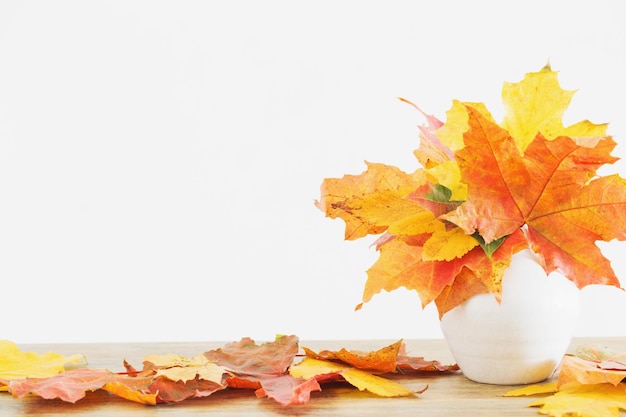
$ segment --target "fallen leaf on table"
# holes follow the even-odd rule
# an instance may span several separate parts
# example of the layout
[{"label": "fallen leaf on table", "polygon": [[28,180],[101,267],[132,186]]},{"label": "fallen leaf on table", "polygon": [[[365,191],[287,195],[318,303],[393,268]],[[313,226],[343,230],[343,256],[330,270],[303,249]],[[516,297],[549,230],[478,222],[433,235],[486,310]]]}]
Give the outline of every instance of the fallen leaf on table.
[{"label": "fallen leaf on table", "polygon": [[104,370],[83,368],[63,372],[46,378],[30,378],[10,381],[9,390],[15,398],[20,398],[29,394],[33,394],[45,399],[53,399],[58,398],[67,402],[73,403],[85,397],[87,391],[94,391],[100,389],[106,384],[115,380],[119,376],[111,372]]},{"label": "fallen leaf on table", "polygon": [[187,358],[175,355],[152,355],[147,357],[142,371],[137,371],[125,362],[129,374],[114,373],[107,370],[83,368],[58,373],[52,376],[43,378],[29,378],[9,381],[8,389],[15,398],[21,398],[28,394],[36,395],[46,399],[58,398],[64,401],[73,403],[85,397],[86,392],[102,389],[125,399],[144,404],[152,404],[167,402],[179,402],[188,398],[207,396],[226,387],[221,378],[226,370],[209,361],[201,354],[193,358]]},{"label": "fallen leaf on table", "polygon": [[15,343],[5,340],[0,340],[0,391],[7,391],[6,385],[9,381],[18,379],[33,378],[43,378],[57,374],[66,370],[66,365],[81,365],[86,364],[86,358],[82,355],[74,355],[67,357],[56,353],[50,352],[40,355],[33,352],[22,352]]},{"label": "fallen leaf on table", "polygon": [[199,354],[192,358],[188,358],[172,354],[166,355],[150,355],[145,358],[144,362],[155,367],[156,371],[156,376],[163,376],[173,381],[177,381],[186,382],[198,378],[203,380],[212,381],[221,384],[223,375],[226,373],[226,369],[207,359],[203,354]]},{"label": "fallen leaf on table", "polygon": [[148,388],[150,392],[157,394],[157,402],[179,402],[189,398],[206,397],[217,391],[227,388],[223,381],[226,369],[209,360],[201,353],[191,358],[172,354],[165,355],[149,355],[144,358],[144,370],[138,374],[144,376],[151,376],[152,380]]},{"label": "fallen leaf on table", "polygon": [[[305,358],[304,360],[290,368],[289,372],[292,376],[307,379],[327,375],[340,376],[353,386],[357,387],[361,391],[366,390],[374,394],[385,397],[397,397],[414,395],[416,392],[394,381],[389,380],[354,367],[330,361],[309,358]],[[417,393],[425,392],[426,387]]]},{"label": "fallen leaf on table", "polygon": [[399,341],[375,351],[365,352],[350,350],[343,348],[338,351],[323,350],[318,353],[313,352],[310,348],[303,347],[306,356],[315,359],[335,361],[340,361],[358,368],[372,372],[388,373],[392,372],[396,372],[397,366],[397,358],[403,343],[401,339]]},{"label": "fallen leaf on table", "polygon": [[291,335],[279,336],[272,342],[267,342],[257,345],[255,341],[249,338],[243,338],[239,341],[226,344],[224,347],[204,352],[204,356],[209,360],[214,361],[225,368],[230,372],[235,374],[255,376],[276,376],[284,374],[292,363],[299,350],[299,340],[297,336]]},{"label": "fallen leaf on table", "polygon": [[620,369],[625,353],[616,354],[603,347],[585,346],[577,349],[576,355],[565,355],[563,359],[557,380],[546,384],[532,385],[507,392],[504,396],[513,396],[543,394],[551,394],[528,405],[540,408],[539,412],[554,417],[574,416],[583,417],[619,417],[620,409],[626,411],[626,369]]},{"label": "fallen leaf on table", "polygon": [[207,359],[212,360],[224,367],[229,373],[225,382],[230,388],[254,389],[258,397],[268,397],[284,405],[301,404],[309,400],[311,391],[320,390],[318,383],[311,381],[297,380],[286,373],[292,364],[299,350],[299,340],[295,335],[278,336],[274,341],[258,345],[255,341],[249,338],[244,338],[237,342],[230,343],[221,348],[205,352],[204,355]]},{"label": "fallen leaf on table", "polygon": [[226,389],[227,385],[209,380],[205,380],[198,377],[194,379],[183,382],[179,380],[175,381],[163,376],[155,376],[149,387],[150,392],[157,394],[157,402],[171,403],[178,402],[191,398],[207,397],[217,391]]},{"label": "fallen leaf on table", "polygon": [[573,356],[566,355],[563,359],[562,366],[558,378],[558,386],[559,390],[563,387],[574,385],[610,383],[615,386],[621,383],[626,377],[626,371],[622,370],[602,369],[599,365],[601,364],[595,362],[586,360]]},{"label": "fallen leaf on table", "polygon": [[441,372],[458,371],[459,369],[458,364],[444,365],[440,362],[435,360],[426,360],[422,357],[411,356],[406,353],[406,346],[402,340],[399,341],[375,351],[367,352],[352,350],[348,350],[344,348],[337,351],[325,350],[316,353],[307,347],[303,347],[306,356],[315,359],[335,361],[339,361],[373,373],[394,373],[400,371],[405,373],[412,371],[420,372],[429,371],[437,371]]},{"label": "fallen leaf on table", "polygon": [[541,407],[540,412],[553,417],[569,417],[573,416],[584,417],[620,417],[620,409],[626,411],[626,384],[620,384],[616,386],[604,383],[606,384],[579,385],[570,387],[559,391],[553,395],[537,400],[528,406],[534,406]]},{"label": "fallen leaf on table", "polygon": [[150,391],[150,385],[152,381],[152,377],[132,377],[121,377],[105,384],[102,389],[116,396],[136,403],[148,405],[157,405],[157,394]]}]

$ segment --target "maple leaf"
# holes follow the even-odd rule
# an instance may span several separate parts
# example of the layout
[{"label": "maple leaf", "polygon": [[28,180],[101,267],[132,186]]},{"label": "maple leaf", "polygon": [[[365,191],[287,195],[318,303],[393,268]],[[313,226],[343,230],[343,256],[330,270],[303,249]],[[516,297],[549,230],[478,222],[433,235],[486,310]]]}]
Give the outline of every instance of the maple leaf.
[{"label": "maple leaf", "polygon": [[553,417],[564,417],[568,416],[589,417],[620,417],[620,409],[626,411],[626,384],[620,384],[616,386],[609,384],[596,384],[594,385],[579,385],[559,391],[552,395],[538,400],[528,405],[535,407],[541,407],[540,412]]},{"label": "maple leaf", "polygon": [[[359,175],[347,175],[340,179],[328,178],[323,181],[321,188],[321,199],[315,202],[316,206],[326,213],[327,217],[343,219],[346,224],[345,239],[352,240],[371,234],[378,234],[384,232],[394,221],[403,219],[406,215],[418,215],[425,210],[418,205],[405,200],[406,195],[425,182],[424,172],[418,171],[409,175],[398,168],[382,164],[367,163],[367,170]],[[389,210],[390,205],[394,206],[393,210]],[[395,207],[396,204],[403,207]]]},{"label": "maple leaf", "polygon": [[34,394],[46,399],[51,399],[58,398],[64,401],[73,403],[85,397],[86,391],[94,391],[100,389],[106,384],[115,380],[117,377],[114,373],[104,370],[83,368],[63,372],[46,378],[30,378],[18,380],[14,380],[9,383],[9,390],[15,398],[21,398],[28,394]]},{"label": "maple leaf", "polygon": [[619,385],[626,377],[626,371],[607,369],[601,368],[597,362],[582,359],[574,356],[566,355],[563,359],[558,379],[558,387],[559,389],[573,385],[588,384],[588,385],[605,383],[609,383],[613,385]]},{"label": "maple leaf", "polygon": [[179,380],[175,381],[166,377],[161,376],[154,377],[149,387],[150,392],[157,394],[157,402],[162,402],[169,403],[180,402],[189,398],[195,398],[206,397],[217,391],[225,389],[226,385],[210,380],[205,380],[198,377],[183,382]]},{"label": "maple leaf", "polygon": [[[452,106],[446,113],[446,121],[435,133],[437,136],[451,151],[456,152],[464,147],[464,141],[463,134],[468,128],[468,114],[465,108],[469,106],[477,110],[487,119],[495,122],[492,116],[483,103],[475,102],[462,102],[458,100],[453,100]],[[455,160],[456,156],[453,156],[452,160]]]},{"label": "maple leaf", "polygon": [[41,378],[54,375],[64,371],[66,365],[82,365],[86,363],[86,358],[82,355],[73,355],[68,357],[52,352],[50,352],[40,355],[33,352],[22,352],[15,343],[5,340],[0,340],[0,380],[10,380],[28,378]]},{"label": "maple leaf", "polygon": [[[391,291],[400,287],[416,291],[419,295],[423,307],[436,300],[440,318],[459,302],[477,294],[491,292],[497,297],[501,290],[501,281],[505,271],[510,263],[513,254],[522,249],[526,243],[523,234],[518,230],[506,239],[490,258],[486,257],[482,248],[477,246],[466,254],[448,261],[424,261],[422,256],[424,240],[414,238],[397,238],[381,247],[379,259],[367,272],[368,276],[363,295],[363,301],[367,302],[376,294],[382,290]],[[471,274],[470,283],[464,283],[462,274]],[[455,285],[457,279],[461,280]]]},{"label": "maple leaf", "polygon": [[575,355],[566,355],[563,359],[557,380],[547,384],[533,385],[507,392],[505,396],[514,396],[544,394],[551,394],[528,405],[541,408],[540,413],[556,417],[574,415],[582,417],[611,416],[620,416],[620,409],[626,410],[626,379],[626,369],[613,369],[604,365],[620,364],[619,358],[626,357],[626,354],[614,354],[606,349],[592,346],[584,346],[578,348]]},{"label": "maple leaf", "polygon": [[428,361],[421,357],[410,356],[406,352],[406,346],[402,340],[400,340],[392,344],[384,347],[375,351],[365,352],[343,348],[337,351],[324,350],[317,353],[306,347],[302,347],[306,356],[313,359],[341,362],[366,371],[374,373],[394,373],[401,369],[403,372],[412,371],[438,371],[442,372],[455,371],[459,369],[458,365],[444,365],[437,361]]},{"label": "maple leaf", "polygon": [[522,81],[518,83],[505,82],[502,91],[502,97],[505,110],[505,115],[501,126],[509,132],[522,153],[534,139],[538,132],[546,138],[551,140],[559,136],[584,137],[600,137],[606,135],[607,124],[594,124],[585,120],[565,128],[562,123],[562,118],[575,92],[570,90],[563,90],[559,85],[557,72],[551,70],[550,66],[546,65],[541,71],[527,73]]},{"label": "maple leaf", "polygon": [[620,417],[620,409],[626,410],[626,384],[613,385],[609,384],[581,384],[572,385],[567,388],[557,389],[557,381],[552,381],[547,383],[531,385],[510,391],[504,395],[508,397],[550,394],[529,404],[528,407],[540,407],[540,413],[555,417],[577,416],[582,417]]},{"label": "maple leaf", "polygon": [[146,377],[140,377],[120,376],[114,380],[103,385],[102,389],[116,396],[136,403],[148,405],[157,405],[157,393],[150,391],[150,385],[154,379],[150,376]]},{"label": "maple leaf", "polygon": [[212,381],[221,384],[222,380],[222,376],[226,373],[226,369],[207,359],[203,354],[199,354],[192,358],[189,358],[173,354],[165,355],[151,355],[144,358],[144,361],[157,368],[156,376],[163,376],[173,381],[180,381],[185,382],[199,378],[203,380]]},{"label": "maple leaf", "polygon": [[251,338],[243,338],[238,342],[227,343],[224,347],[208,351],[203,354],[208,360],[213,361],[227,369],[228,371],[240,376],[253,376],[257,377],[280,376],[284,374],[292,363],[299,350],[298,337],[293,335],[277,336],[275,341],[263,343],[259,345]]},{"label": "maple leaf", "polygon": [[226,384],[233,388],[254,389],[257,396],[271,398],[284,405],[293,404],[301,404],[309,399],[310,392],[318,389],[317,382],[296,380],[285,377],[299,350],[298,338],[293,335],[276,337],[275,341],[258,345],[255,341],[249,338],[243,338],[238,342],[230,343],[221,348],[205,352],[204,356],[224,367],[231,375],[226,378]]},{"label": "maple leaf", "polygon": [[338,351],[322,350],[318,354],[303,346],[306,356],[314,359],[336,361],[340,361],[355,367],[373,372],[385,373],[388,372],[396,372],[397,364],[397,357],[403,344],[402,340],[399,341],[375,351],[367,352],[348,350],[343,348]]},{"label": "maple leaf", "polygon": [[[334,375],[339,375],[349,383],[362,391],[366,390],[379,396],[388,397],[397,397],[414,395],[416,393],[403,385],[370,373],[361,369],[355,368],[349,365],[345,365],[331,361],[309,358],[305,358],[304,360],[290,368],[289,372],[292,376],[307,379],[322,376],[329,374]],[[423,392],[425,389],[419,392]]]},{"label": "maple leaf", "polygon": [[594,241],[626,238],[626,180],[615,175],[591,179],[602,164],[615,162],[616,158],[609,155],[616,143],[609,137],[593,141],[597,144],[591,148],[588,143],[580,144],[568,137],[558,137],[550,142],[538,134],[523,156],[510,138],[508,132],[468,107],[470,129],[465,135],[465,147],[456,153],[457,158],[463,177],[468,184],[468,200],[444,218],[460,226],[468,233],[478,232],[487,242],[503,237],[526,225],[528,229],[527,235],[534,251],[542,255],[547,273],[559,269],[580,287],[591,284],[620,285],[608,261],[601,253]]}]

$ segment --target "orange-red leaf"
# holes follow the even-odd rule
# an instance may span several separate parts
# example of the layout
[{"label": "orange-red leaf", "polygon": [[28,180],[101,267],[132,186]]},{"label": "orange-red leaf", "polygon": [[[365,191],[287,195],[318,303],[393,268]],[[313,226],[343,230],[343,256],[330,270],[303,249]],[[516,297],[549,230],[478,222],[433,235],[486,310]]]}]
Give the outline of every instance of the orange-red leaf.
[{"label": "orange-red leaf", "polygon": [[465,148],[455,153],[463,176],[468,185],[468,200],[445,218],[460,226],[469,234],[477,230],[487,243],[512,233],[524,225],[528,226],[528,236],[534,250],[543,256],[548,273],[558,268],[580,287],[594,283],[620,286],[609,263],[594,243],[598,240],[626,239],[626,181],[616,175],[592,179],[601,165],[616,161],[610,154],[616,143],[609,137],[583,141],[561,136],[549,142],[538,134],[522,156],[507,131],[486,119],[478,112],[468,107],[470,129],[465,135]]},{"label": "orange-red leaf", "polygon": [[228,343],[224,347],[205,352],[204,356],[237,375],[256,376],[256,377],[279,376],[284,374],[292,363],[299,349],[298,339],[295,335],[278,336],[274,342],[268,342],[258,345],[251,338],[243,338],[238,342]]},{"label": "orange-red leaf", "polygon": [[[456,303],[480,293],[492,292],[497,296],[501,290],[501,280],[505,270],[510,263],[512,255],[523,248],[526,242],[521,230],[517,230],[488,258],[481,247],[476,247],[463,256],[447,261],[424,261],[422,251],[426,239],[417,237],[398,237],[381,246],[379,259],[367,272],[368,276],[362,300],[366,303],[377,293],[383,290],[390,291],[401,287],[418,292],[423,307],[436,299],[440,317],[456,305]],[[465,279],[461,276],[463,268],[470,270],[472,275],[468,282],[459,281],[458,285],[454,284],[456,278]]]},{"label": "orange-red leaf", "polygon": [[273,399],[283,405],[292,405],[303,404],[309,401],[311,392],[316,391],[321,391],[321,387],[315,378],[306,379],[293,377],[292,375],[287,374],[280,377],[272,378],[262,382],[262,388],[258,389],[255,393],[257,397],[262,397],[266,396]]},{"label": "orange-red leaf", "polygon": [[397,357],[403,343],[401,339],[399,341],[375,351],[365,352],[350,350],[343,348],[338,351],[324,350],[316,353],[305,347],[302,347],[307,357],[324,360],[340,361],[353,366],[357,368],[380,373],[395,372],[397,367]]},{"label": "orange-red leaf", "polygon": [[113,381],[118,377],[115,374],[105,370],[92,369],[86,368],[81,368],[68,371],[46,378],[30,378],[19,380],[14,380],[9,383],[9,390],[15,398],[21,398],[28,394],[34,394],[46,399],[51,399],[58,398],[64,401],[73,403],[85,397],[87,391],[94,391],[100,389],[106,384]]}]

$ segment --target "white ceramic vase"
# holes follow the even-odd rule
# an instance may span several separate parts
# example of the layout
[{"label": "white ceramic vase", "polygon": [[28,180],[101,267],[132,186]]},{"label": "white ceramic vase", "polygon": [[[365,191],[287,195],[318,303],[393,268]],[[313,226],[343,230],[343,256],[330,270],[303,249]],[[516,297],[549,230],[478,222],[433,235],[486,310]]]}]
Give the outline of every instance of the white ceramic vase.
[{"label": "white ceramic vase", "polygon": [[540,382],[551,376],[569,347],[579,317],[580,305],[580,292],[576,286],[561,274],[555,272],[547,276],[530,250],[525,250],[514,255],[510,266],[504,274],[501,304],[497,302],[492,294],[483,294],[475,296],[445,314],[441,320],[442,331],[452,354],[465,376],[471,380],[483,383],[507,385],[526,384]]}]

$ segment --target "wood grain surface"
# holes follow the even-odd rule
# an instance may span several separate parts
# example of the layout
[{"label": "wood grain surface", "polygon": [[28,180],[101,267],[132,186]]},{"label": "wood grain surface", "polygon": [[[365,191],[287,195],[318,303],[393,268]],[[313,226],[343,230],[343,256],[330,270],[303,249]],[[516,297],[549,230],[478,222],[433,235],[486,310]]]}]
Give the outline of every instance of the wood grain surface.
[{"label": "wood grain surface", "polygon": [[[157,416],[340,416],[442,416],[539,416],[537,409],[526,407],[533,399],[528,397],[515,398],[502,396],[514,387],[481,384],[470,381],[460,373],[443,375],[429,374],[407,377],[400,375],[393,378],[417,391],[428,385],[428,389],[422,394],[407,398],[381,398],[344,384],[324,385],[322,392],[313,392],[310,401],[306,405],[292,406],[282,406],[270,399],[255,397],[253,391],[230,389],[218,392],[206,398],[187,400],[181,403],[152,406],[139,405],[116,397],[101,391],[90,393],[83,399],[74,404],[65,403],[59,400],[45,400],[34,397],[14,399],[8,393],[0,393],[0,417],[39,416],[114,416],[118,417]],[[41,353],[52,351],[66,355],[79,353],[87,357],[90,367],[121,371],[124,359],[140,368],[143,358],[150,354],[172,353],[190,356],[215,348],[223,346],[225,342],[187,343],[60,344],[46,345],[20,345],[21,350]],[[437,360],[447,364],[454,362],[444,340],[405,340],[409,354]],[[301,341],[300,345],[316,350],[345,348],[365,351],[376,350],[394,342],[385,340],[369,341]],[[573,340],[570,351],[583,344],[601,344],[619,351],[626,351],[626,338],[586,338]]]}]

